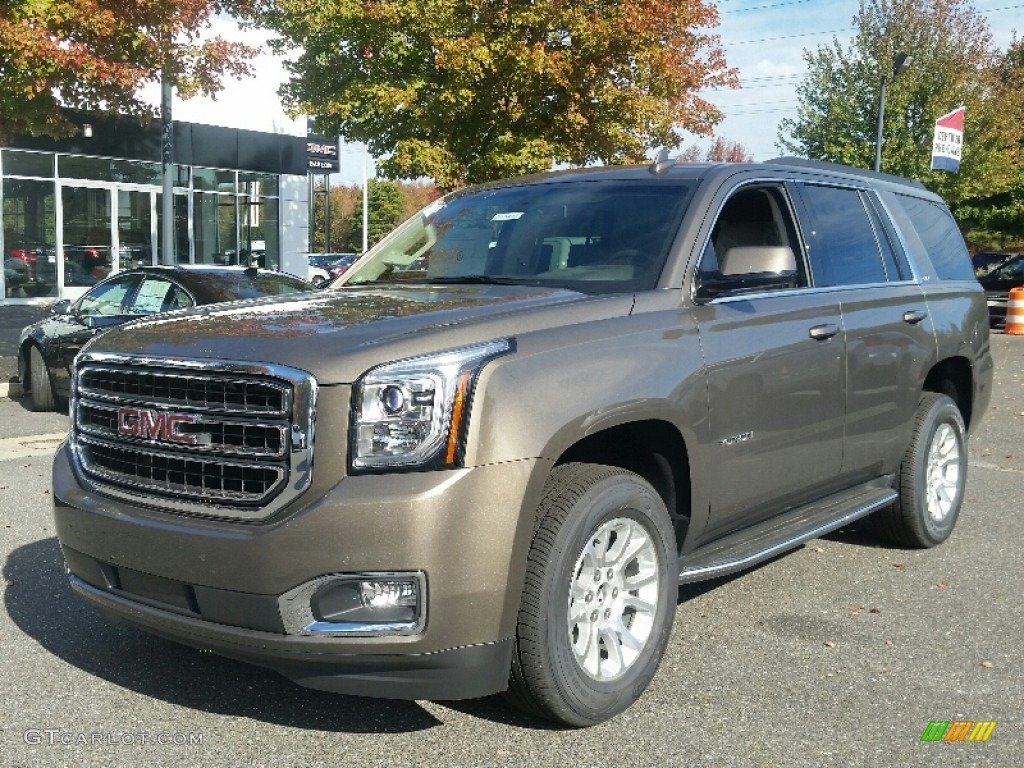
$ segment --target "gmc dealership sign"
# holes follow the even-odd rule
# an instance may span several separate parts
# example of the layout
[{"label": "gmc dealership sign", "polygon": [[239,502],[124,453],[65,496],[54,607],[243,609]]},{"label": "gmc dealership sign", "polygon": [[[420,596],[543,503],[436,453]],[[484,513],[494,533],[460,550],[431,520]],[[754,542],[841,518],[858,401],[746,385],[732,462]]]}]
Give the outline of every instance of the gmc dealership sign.
[{"label": "gmc dealership sign", "polygon": [[308,133],[306,149],[308,168],[310,172],[328,173],[338,171],[340,167],[337,142],[322,136]]}]

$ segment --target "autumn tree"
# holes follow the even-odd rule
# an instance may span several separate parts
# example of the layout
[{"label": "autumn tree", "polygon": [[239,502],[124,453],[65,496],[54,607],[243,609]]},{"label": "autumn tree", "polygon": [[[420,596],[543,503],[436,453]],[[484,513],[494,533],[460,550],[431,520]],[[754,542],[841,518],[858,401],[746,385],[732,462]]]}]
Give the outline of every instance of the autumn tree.
[{"label": "autumn tree", "polygon": [[700,163],[717,162],[753,162],[753,156],[742,143],[722,137],[715,137],[714,142],[705,149],[696,143],[688,147],[679,155],[678,160],[682,162]]},{"label": "autumn tree", "polygon": [[250,72],[247,62],[258,50],[217,37],[202,37],[213,15],[232,9],[239,13],[249,6],[247,0],[0,0],[0,145],[16,134],[47,135],[58,138],[72,134],[74,127],[62,114],[62,107],[141,116],[151,115],[153,109],[139,98],[138,89],[146,83],[159,81],[164,68],[181,98],[220,91],[224,76],[242,77]]},{"label": "autumn tree", "polygon": [[[1017,173],[1024,108],[1021,91],[1008,86],[1000,77],[1001,54],[994,46],[987,23],[968,0],[861,0],[854,22],[856,31],[849,46],[836,41],[804,53],[809,72],[797,89],[800,102],[796,118],[781,121],[778,145],[788,151],[811,158],[870,168],[873,164],[881,77],[889,80],[886,96],[882,170],[919,179],[945,197],[954,206],[964,200],[1008,189]],[[965,141],[959,174],[929,170],[934,120],[959,106],[966,107]],[[901,52],[912,56],[912,64],[893,78],[894,58]]]},{"label": "autumn tree", "polygon": [[735,73],[726,66],[717,38],[707,31],[717,24],[716,8],[700,0],[535,0],[529,3],[510,0],[261,0],[256,22],[280,34],[276,49],[289,57],[290,79],[282,89],[283,102],[294,112],[316,115],[318,131],[369,144],[382,174],[390,178],[432,178],[443,188],[551,168],[552,163],[615,163],[641,159],[649,148],[679,146],[684,131],[706,136],[723,115],[697,94],[701,88],[735,85]]}]

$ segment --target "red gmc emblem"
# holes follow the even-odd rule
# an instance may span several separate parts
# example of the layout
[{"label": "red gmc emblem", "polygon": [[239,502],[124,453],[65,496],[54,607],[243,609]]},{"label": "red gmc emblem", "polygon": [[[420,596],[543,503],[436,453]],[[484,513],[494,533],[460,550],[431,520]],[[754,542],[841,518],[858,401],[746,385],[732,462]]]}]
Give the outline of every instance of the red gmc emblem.
[{"label": "red gmc emblem", "polygon": [[128,407],[118,408],[118,417],[117,430],[119,434],[131,437],[138,437],[180,444],[195,445],[199,440],[198,435],[180,433],[177,428],[181,424],[194,424],[199,422],[199,417],[195,415],[156,411],[152,409]]}]

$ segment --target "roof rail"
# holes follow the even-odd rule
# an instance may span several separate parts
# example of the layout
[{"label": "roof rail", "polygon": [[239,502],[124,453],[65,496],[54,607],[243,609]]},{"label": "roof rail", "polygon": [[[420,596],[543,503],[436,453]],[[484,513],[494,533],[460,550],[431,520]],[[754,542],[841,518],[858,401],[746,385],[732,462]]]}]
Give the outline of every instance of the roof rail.
[{"label": "roof rail", "polygon": [[834,163],[791,156],[783,156],[766,161],[767,164],[771,164],[801,167],[812,169],[837,172],[877,179],[909,186],[921,189],[926,189],[925,185],[918,180],[882,172]]}]

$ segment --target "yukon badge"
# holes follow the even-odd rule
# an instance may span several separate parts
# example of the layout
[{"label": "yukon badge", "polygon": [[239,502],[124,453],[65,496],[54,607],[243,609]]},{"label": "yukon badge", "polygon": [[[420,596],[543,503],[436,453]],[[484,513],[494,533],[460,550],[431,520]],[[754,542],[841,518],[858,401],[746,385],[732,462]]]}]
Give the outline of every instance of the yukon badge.
[{"label": "yukon badge", "polygon": [[199,441],[199,435],[179,432],[179,424],[195,424],[200,421],[197,415],[168,412],[163,412],[145,408],[121,407],[117,413],[117,430],[120,435],[195,446]]}]

